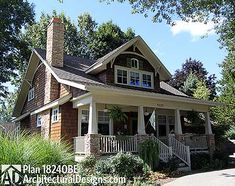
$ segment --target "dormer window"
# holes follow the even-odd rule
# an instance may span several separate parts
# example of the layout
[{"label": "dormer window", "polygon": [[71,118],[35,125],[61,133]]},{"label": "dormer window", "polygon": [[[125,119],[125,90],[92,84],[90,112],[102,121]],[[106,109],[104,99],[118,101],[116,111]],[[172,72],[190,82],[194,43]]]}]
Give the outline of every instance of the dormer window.
[{"label": "dormer window", "polygon": [[135,58],[132,58],[131,61],[131,67],[134,68],[139,69],[139,60]]}]

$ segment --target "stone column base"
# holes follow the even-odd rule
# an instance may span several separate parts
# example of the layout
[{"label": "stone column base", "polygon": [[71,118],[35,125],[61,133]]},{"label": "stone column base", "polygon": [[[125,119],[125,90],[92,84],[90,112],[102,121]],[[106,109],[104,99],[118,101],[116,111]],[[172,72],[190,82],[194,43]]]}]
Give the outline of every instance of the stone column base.
[{"label": "stone column base", "polygon": [[214,134],[209,134],[205,135],[207,136],[207,142],[210,155],[212,156],[215,150],[215,141]]},{"label": "stone column base", "polygon": [[101,135],[99,134],[86,134],[85,139],[85,151],[86,155],[90,155],[99,156],[101,155],[100,148],[100,141]]}]

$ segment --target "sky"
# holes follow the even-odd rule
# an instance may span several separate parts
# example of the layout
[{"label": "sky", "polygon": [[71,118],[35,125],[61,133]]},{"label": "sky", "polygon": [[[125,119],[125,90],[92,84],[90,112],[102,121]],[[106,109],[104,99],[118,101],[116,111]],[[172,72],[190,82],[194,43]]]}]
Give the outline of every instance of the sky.
[{"label": "sky", "polygon": [[[221,78],[220,69],[218,65],[221,63],[226,55],[226,51],[219,48],[220,46],[217,40],[218,38],[213,29],[213,23],[209,23],[205,25],[201,23],[186,23],[176,19],[176,26],[172,27],[164,23],[153,23],[151,17],[146,18],[141,14],[131,14],[131,6],[127,3],[123,3],[123,4],[115,2],[108,5],[104,2],[101,3],[99,0],[63,0],[63,3],[60,3],[56,0],[49,0],[45,1],[41,0],[27,0],[35,5],[36,20],[39,20],[42,12],[51,14],[54,9],[59,13],[64,12],[66,16],[69,16],[74,23],[77,24],[77,17],[83,13],[88,12],[97,23],[100,24],[111,20],[120,27],[124,31],[130,27],[135,31],[136,35],[140,35],[146,42],[166,67],[174,75],[175,70],[181,68],[182,63],[190,57],[203,62],[205,68],[208,70],[209,74],[215,74],[218,78]],[[207,33],[208,36],[204,38],[200,38]]]}]

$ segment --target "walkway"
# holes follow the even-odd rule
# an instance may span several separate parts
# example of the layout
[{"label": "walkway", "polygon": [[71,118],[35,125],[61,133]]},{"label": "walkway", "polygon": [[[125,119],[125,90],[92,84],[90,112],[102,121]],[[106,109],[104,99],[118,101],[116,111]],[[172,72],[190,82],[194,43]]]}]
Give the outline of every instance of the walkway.
[{"label": "walkway", "polygon": [[226,169],[222,170],[203,173],[194,174],[192,175],[184,176],[164,185],[165,186],[235,186],[235,169]]}]

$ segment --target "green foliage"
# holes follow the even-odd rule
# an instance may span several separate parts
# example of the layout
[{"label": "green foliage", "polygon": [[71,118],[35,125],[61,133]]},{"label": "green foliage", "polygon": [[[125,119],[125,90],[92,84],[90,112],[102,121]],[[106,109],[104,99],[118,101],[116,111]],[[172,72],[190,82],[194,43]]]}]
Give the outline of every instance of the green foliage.
[{"label": "green foliage", "polygon": [[193,95],[195,90],[197,86],[198,79],[196,75],[192,73],[192,70],[187,77],[184,83],[183,82],[183,86],[179,89],[181,90],[188,95],[192,96]]},{"label": "green foliage", "polygon": [[157,142],[151,139],[147,139],[138,145],[138,151],[140,156],[143,160],[151,169],[152,170],[156,170],[158,166],[159,162],[159,148]]},{"label": "green foliage", "polygon": [[82,175],[90,175],[94,174],[96,164],[97,160],[96,160],[95,156],[88,156],[85,158],[79,163],[80,173],[82,173]]},{"label": "green foliage", "polygon": [[205,153],[197,153],[195,154],[191,154],[191,166],[192,170],[202,169],[204,168],[208,168],[210,164],[210,158],[209,154]]},{"label": "green foliage", "polygon": [[235,69],[235,62],[234,64],[235,59],[235,55],[231,53],[230,53],[221,65],[222,71],[222,78],[219,82],[219,86],[218,88],[220,95],[216,100],[216,101],[224,103],[224,105],[219,107],[216,107],[212,109],[214,117],[218,125],[229,125],[227,126],[235,125],[235,79],[233,75],[232,69]]},{"label": "green foliage", "polygon": [[111,117],[114,121],[125,122],[127,120],[127,116],[123,111],[122,113],[122,109],[120,107],[116,106],[111,106],[113,107],[109,109],[109,113],[110,119]]},{"label": "green foliage", "polygon": [[210,92],[209,97],[210,100],[214,99],[216,95],[216,81],[215,83],[216,78],[214,74],[210,75],[209,76],[207,71],[204,67],[202,62],[188,58],[184,64],[183,62],[181,69],[176,70],[174,74],[169,82],[169,84],[177,89],[181,90],[187,94],[187,95],[192,96],[197,87],[197,83],[198,81],[205,82],[205,85],[209,91]]},{"label": "green foliage", "polygon": [[69,164],[73,163],[73,154],[69,152],[71,151],[70,146],[63,142],[54,142],[44,139],[37,135],[30,135],[25,133],[21,133],[18,138],[12,138],[6,135],[0,134],[0,164],[27,164],[31,165],[35,167],[40,166],[47,164],[52,165],[58,165]]},{"label": "green foliage", "polygon": [[117,175],[121,177],[125,177],[129,179],[133,179],[134,176],[141,176],[143,175],[143,171],[144,163],[142,159],[141,159],[137,156],[135,156],[129,153],[125,153],[119,152],[118,154],[110,158],[110,160],[111,172],[115,175]]},{"label": "green foliage", "polygon": [[111,171],[111,165],[109,161],[105,160],[100,160],[96,163],[95,167],[96,173],[99,174],[109,174]]},{"label": "green foliage", "polygon": [[9,93],[6,98],[2,101],[0,101],[0,123],[9,122],[12,120],[12,113],[14,108],[15,102],[17,96],[17,92],[16,91],[12,93]]},{"label": "green foliage", "polygon": [[0,67],[1,71],[0,76],[0,98],[5,97],[7,93],[7,88],[2,84],[9,81],[17,75],[15,71],[20,64],[19,61],[16,61],[16,57],[19,55],[21,47],[24,47],[25,42],[20,39],[20,35],[21,29],[25,27],[27,24],[31,24],[33,21],[34,13],[33,9],[33,5],[26,1],[20,0],[17,1],[13,0],[0,0],[0,15],[1,19],[0,24]]},{"label": "green foliage", "polygon": [[196,89],[194,90],[193,97],[200,99],[207,100],[208,100],[210,96],[210,92],[208,88],[206,87],[205,83],[201,81],[197,81],[196,85]]},{"label": "green foliage", "polygon": [[109,21],[109,22],[101,24],[95,33],[92,43],[90,43],[91,53],[92,53],[92,57],[96,59],[102,57],[106,54],[110,52],[114,49],[133,38],[135,35],[133,31],[130,28],[126,31],[128,32],[123,32],[120,28],[120,27],[112,23],[112,21]]},{"label": "green foliage", "polygon": [[229,130],[226,131],[225,136],[231,139],[235,139],[235,126],[233,126],[235,125],[231,126]]}]

